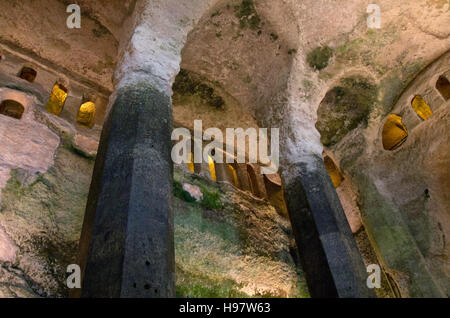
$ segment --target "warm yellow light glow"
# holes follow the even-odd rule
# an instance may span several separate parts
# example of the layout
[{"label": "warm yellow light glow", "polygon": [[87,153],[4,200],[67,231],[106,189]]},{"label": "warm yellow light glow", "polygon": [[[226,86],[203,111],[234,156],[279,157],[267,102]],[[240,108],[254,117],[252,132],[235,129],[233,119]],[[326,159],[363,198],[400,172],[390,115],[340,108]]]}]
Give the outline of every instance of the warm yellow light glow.
[{"label": "warm yellow light glow", "polygon": [[233,166],[232,166],[228,164],[228,168],[232,177],[233,185],[236,187],[240,186],[239,185],[237,173]]},{"label": "warm yellow light glow", "polygon": [[399,146],[405,141],[408,136],[408,132],[406,128],[403,124],[400,116],[394,114],[390,114],[385,124],[383,129],[382,136],[383,146],[385,150],[393,150]]},{"label": "warm yellow light glow", "polygon": [[54,86],[47,105],[46,108],[47,111],[55,115],[59,115],[60,114],[62,110],[67,97],[68,96],[67,91],[65,88],[58,84],[55,84]]},{"label": "warm yellow light glow", "polygon": [[92,128],[95,123],[95,118],[96,108],[94,103],[92,102],[87,102],[83,104],[82,104],[79,111],[77,118],[77,122],[80,124],[89,128]]},{"label": "warm yellow light glow", "polygon": [[324,159],[325,166],[331,178],[333,184],[335,188],[338,188],[341,184],[343,180],[343,178],[341,174],[333,161],[330,157],[326,156]]},{"label": "warm yellow light glow", "polygon": [[427,120],[433,114],[431,109],[424,99],[419,95],[418,95],[416,96],[415,96],[412,102],[412,106],[415,111],[418,115],[418,116],[424,120]]},{"label": "warm yellow light glow", "polygon": [[190,153],[190,160],[187,164],[189,170],[193,173],[195,172],[194,161],[194,157],[192,153]]},{"label": "warm yellow light glow", "polygon": [[209,155],[208,157],[209,163],[210,175],[211,173],[211,178],[213,181],[217,181],[216,176],[215,165],[213,160]]}]

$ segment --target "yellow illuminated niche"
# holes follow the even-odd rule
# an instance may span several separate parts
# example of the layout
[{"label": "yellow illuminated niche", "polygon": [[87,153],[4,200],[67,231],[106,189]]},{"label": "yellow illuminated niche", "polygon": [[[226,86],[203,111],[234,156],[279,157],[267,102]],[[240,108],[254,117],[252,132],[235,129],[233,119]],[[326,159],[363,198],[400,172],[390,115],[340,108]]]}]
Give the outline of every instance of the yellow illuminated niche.
[{"label": "yellow illuminated niche", "polygon": [[232,166],[228,164],[228,168],[232,177],[233,185],[236,187],[238,187],[239,184],[238,179],[237,173],[233,166]]},{"label": "yellow illuminated niche", "polygon": [[194,161],[194,157],[192,153],[190,153],[190,159],[188,163],[187,164],[189,171],[193,173],[195,172]]},{"label": "yellow illuminated niche", "polygon": [[47,111],[55,115],[59,115],[60,114],[62,110],[67,97],[68,96],[67,91],[62,85],[56,84],[55,84],[53,88],[48,102],[46,108]]},{"label": "yellow illuminated niche", "polygon": [[418,116],[424,120],[426,120],[430,117],[431,117],[433,113],[431,109],[424,99],[420,95],[416,95],[418,96],[415,96],[412,102],[412,106],[414,110],[418,115]]},{"label": "yellow illuminated niche", "polygon": [[215,181],[217,180],[216,176],[215,165],[213,159],[209,156],[208,155],[209,164],[209,168],[211,176],[211,178],[214,182]]},{"label": "yellow illuminated niche", "polygon": [[331,178],[333,184],[335,188],[338,188],[341,184],[343,180],[343,178],[337,167],[333,161],[329,156],[326,156],[324,159],[325,166]]},{"label": "yellow illuminated niche", "polygon": [[406,128],[403,124],[400,116],[394,114],[390,114],[383,128],[382,135],[383,146],[385,150],[393,150],[401,145],[405,141],[408,136],[408,132]]},{"label": "yellow illuminated niche", "polygon": [[94,103],[89,101],[90,102],[83,103],[80,108],[78,113],[77,120],[78,123],[89,128],[93,127],[95,123],[95,120],[96,108]]}]

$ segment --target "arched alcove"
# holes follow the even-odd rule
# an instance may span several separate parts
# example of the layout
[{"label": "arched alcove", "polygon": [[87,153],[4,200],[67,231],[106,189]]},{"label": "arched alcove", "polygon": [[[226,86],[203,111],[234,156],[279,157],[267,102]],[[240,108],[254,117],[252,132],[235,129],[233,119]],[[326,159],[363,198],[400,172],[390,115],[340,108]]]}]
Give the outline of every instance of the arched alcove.
[{"label": "arched alcove", "polygon": [[53,87],[49,100],[47,104],[46,109],[49,113],[51,113],[55,115],[59,115],[63,109],[66,100],[68,95],[68,89],[63,86],[63,85],[56,83]]},{"label": "arched alcove", "polygon": [[431,117],[433,113],[430,107],[421,95],[416,95],[413,99],[411,103],[412,107],[416,113],[421,119],[426,120],[430,117]]},{"label": "arched alcove", "polygon": [[436,83],[436,89],[438,90],[445,100],[449,100],[450,98],[450,83],[448,79],[444,76],[443,75],[439,77]]},{"label": "arched alcove", "polygon": [[0,105],[0,114],[3,115],[17,119],[21,119],[24,111],[24,108],[22,104],[13,100],[4,100]]},{"label": "arched alcove", "polygon": [[213,159],[211,158],[213,157],[208,156],[209,163],[209,167],[211,178],[213,181],[217,181],[216,175],[215,164]]},{"label": "arched alcove", "polygon": [[395,150],[405,142],[408,136],[408,132],[405,126],[402,121],[402,117],[398,115],[394,114],[390,114],[387,120],[384,125],[382,133],[382,138],[383,146],[385,150]]},{"label": "arched alcove", "polygon": [[329,90],[321,102],[317,111],[318,119],[315,126],[321,135],[321,141],[324,146],[331,146],[340,142],[347,134],[355,129],[360,125],[366,125],[371,111],[376,100],[377,93],[375,84],[370,79],[357,75],[341,78],[337,85]]},{"label": "arched alcove", "polygon": [[195,173],[194,156],[192,152],[191,151],[189,159],[190,157],[190,159],[188,163],[187,162],[187,166],[190,172]]},{"label": "arched alcove", "polygon": [[268,199],[271,204],[273,205],[279,214],[285,216],[283,217],[288,217],[288,214],[281,178],[278,174],[266,175],[266,173],[263,177]]},{"label": "arched alcove", "polygon": [[251,164],[248,164],[247,167],[247,171],[250,185],[252,193],[259,197],[260,195],[261,197],[261,193],[259,190],[257,177],[256,172],[254,168]]},{"label": "arched alcove", "polygon": [[343,179],[342,175],[334,162],[329,156],[325,156],[324,159],[325,166],[331,178],[333,184],[335,188],[338,188],[341,184],[343,180]]},{"label": "arched alcove", "polygon": [[230,178],[230,179],[235,187],[239,187],[239,184],[237,172],[235,168],[232,165],[228,164],[227,165],[228,170]]},{"label": "arched alcove", "polygon": [[79,124],[84,126],[88,128],[92,128],[95,124],[95,120],[96,108],[94,103],[90,101],[83,103],[80,108],[77,117],[77,121]]},{"label": "arched alcove", "polygon": [[30,67],[23,67],[20,73],[19,72],[19,77],[31,83],[33,83],[35,80],[37,75],[37,71]]}]

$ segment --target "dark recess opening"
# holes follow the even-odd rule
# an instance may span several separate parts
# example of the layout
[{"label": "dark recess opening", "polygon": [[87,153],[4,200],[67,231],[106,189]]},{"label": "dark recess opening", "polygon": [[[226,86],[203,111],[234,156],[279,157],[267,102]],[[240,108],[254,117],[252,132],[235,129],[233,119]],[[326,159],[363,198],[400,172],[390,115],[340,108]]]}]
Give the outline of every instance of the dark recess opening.
[{"label": "dark recess opening", "polygon": [[24,108],[20,103],[13,100],[4,100],[0,105],[0,114],[3,115],[11,117],[17,119],[21,119],[22,116],[24,111]]},{"label": "dark recess opening", "polygon": [[436,83],[436,88],[444,98],[445,100],[449,100],[450,98],[450,83],[448,79],[444,76],[440,76]]},{"label": "dark recess opening", "polygon": [[33,83],[34,82],[37,75],[37,72],[33,69],[29,67],[23,67],[19,75],[19,77],[31,83]]}]

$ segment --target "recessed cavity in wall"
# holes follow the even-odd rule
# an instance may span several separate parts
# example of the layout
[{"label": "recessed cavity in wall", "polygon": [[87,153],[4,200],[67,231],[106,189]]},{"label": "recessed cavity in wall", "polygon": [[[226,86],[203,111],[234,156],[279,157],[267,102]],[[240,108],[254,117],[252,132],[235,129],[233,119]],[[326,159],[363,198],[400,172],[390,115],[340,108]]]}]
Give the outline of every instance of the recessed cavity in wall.
[{"label": "recessed cavity in wall", "polygon": [[421,95],[416,95],[413,99],[411,103],[412,107],[417,114],[421,119],[426,120],[430,117],[431,117],[433,113],[430,107]]},{"label": "recessed cavity in wall", "polygon": [[443,75],[439,77],[436,83],[436,89],[438,90],[445,100],[449,100],[450,98],[450,83],[448,79],[444,76]]},{"label": "recessed cavity in wall", "polygon": [[231,181],[232,179],[233,184],[235,187],[239,187],[239,184],[237,172],[235,168],[231,165],[229,164],[227,165],[230,177]]},{"label": "recessed cavity in wall", "polygon": [[0,114],[3,115],[17,119],[21,119],[24,111],[24,109],[23,105],[16,101],[12,100],[4,100],[0,105]]},{"label": "recessed cavity in wall", "polygon": [[68,89],[61,84],[57,83],[53,86],[53,87],[49,100],[47,104],[46,109],[49,113],[51,113],[55,115],[59,115],[62,111],[66,100],[68,95]]},{"label": "recessed cavity in wall", "polygon": [[334,162],[329,156],[325,156],[324,159],[325,166],[331,178],[333,184],[335,188],[338,188],[341,184],[343,180],[343,179],[342,175]]},{"label": "recessed cavity in wall", "polygon": [[382,138],[383,146],[385,150],[394,150],[401,146],[406,140],[408,136],[408,132],[405,126],[402,121],[402,117],[398,115],[394,114],[390,114],[387,120],[384,125],[382,133]]},{"label": "recessed cavity in wall", "polygon": [[188,163],[187,164],[188,168],[191,173],[195,173],[194,156],[192,152],[190,154],[190,159]]},{"label": "recessed cavity in wall", "polygon": [[81,125],[86,127],[90,129],[94,126],[95,122],[96,107],[94,102],[90,101],[88,101],[83,103],[80,107],[77,117],[77,122]]},{"label": "recessed cavity in wall", "polygon": [[19,74],[19,77],[31,83],[33,83],[35,80],[37,75],[37,71],[30,67],[23,67]]},{"label": "recessed cavity in wall", "polygon": [[209,163],[209,167],[211,178],[213,181],[217,181],[216,175],[215,164],[213,159],[211,158],[213,157],[208,156]]}]

